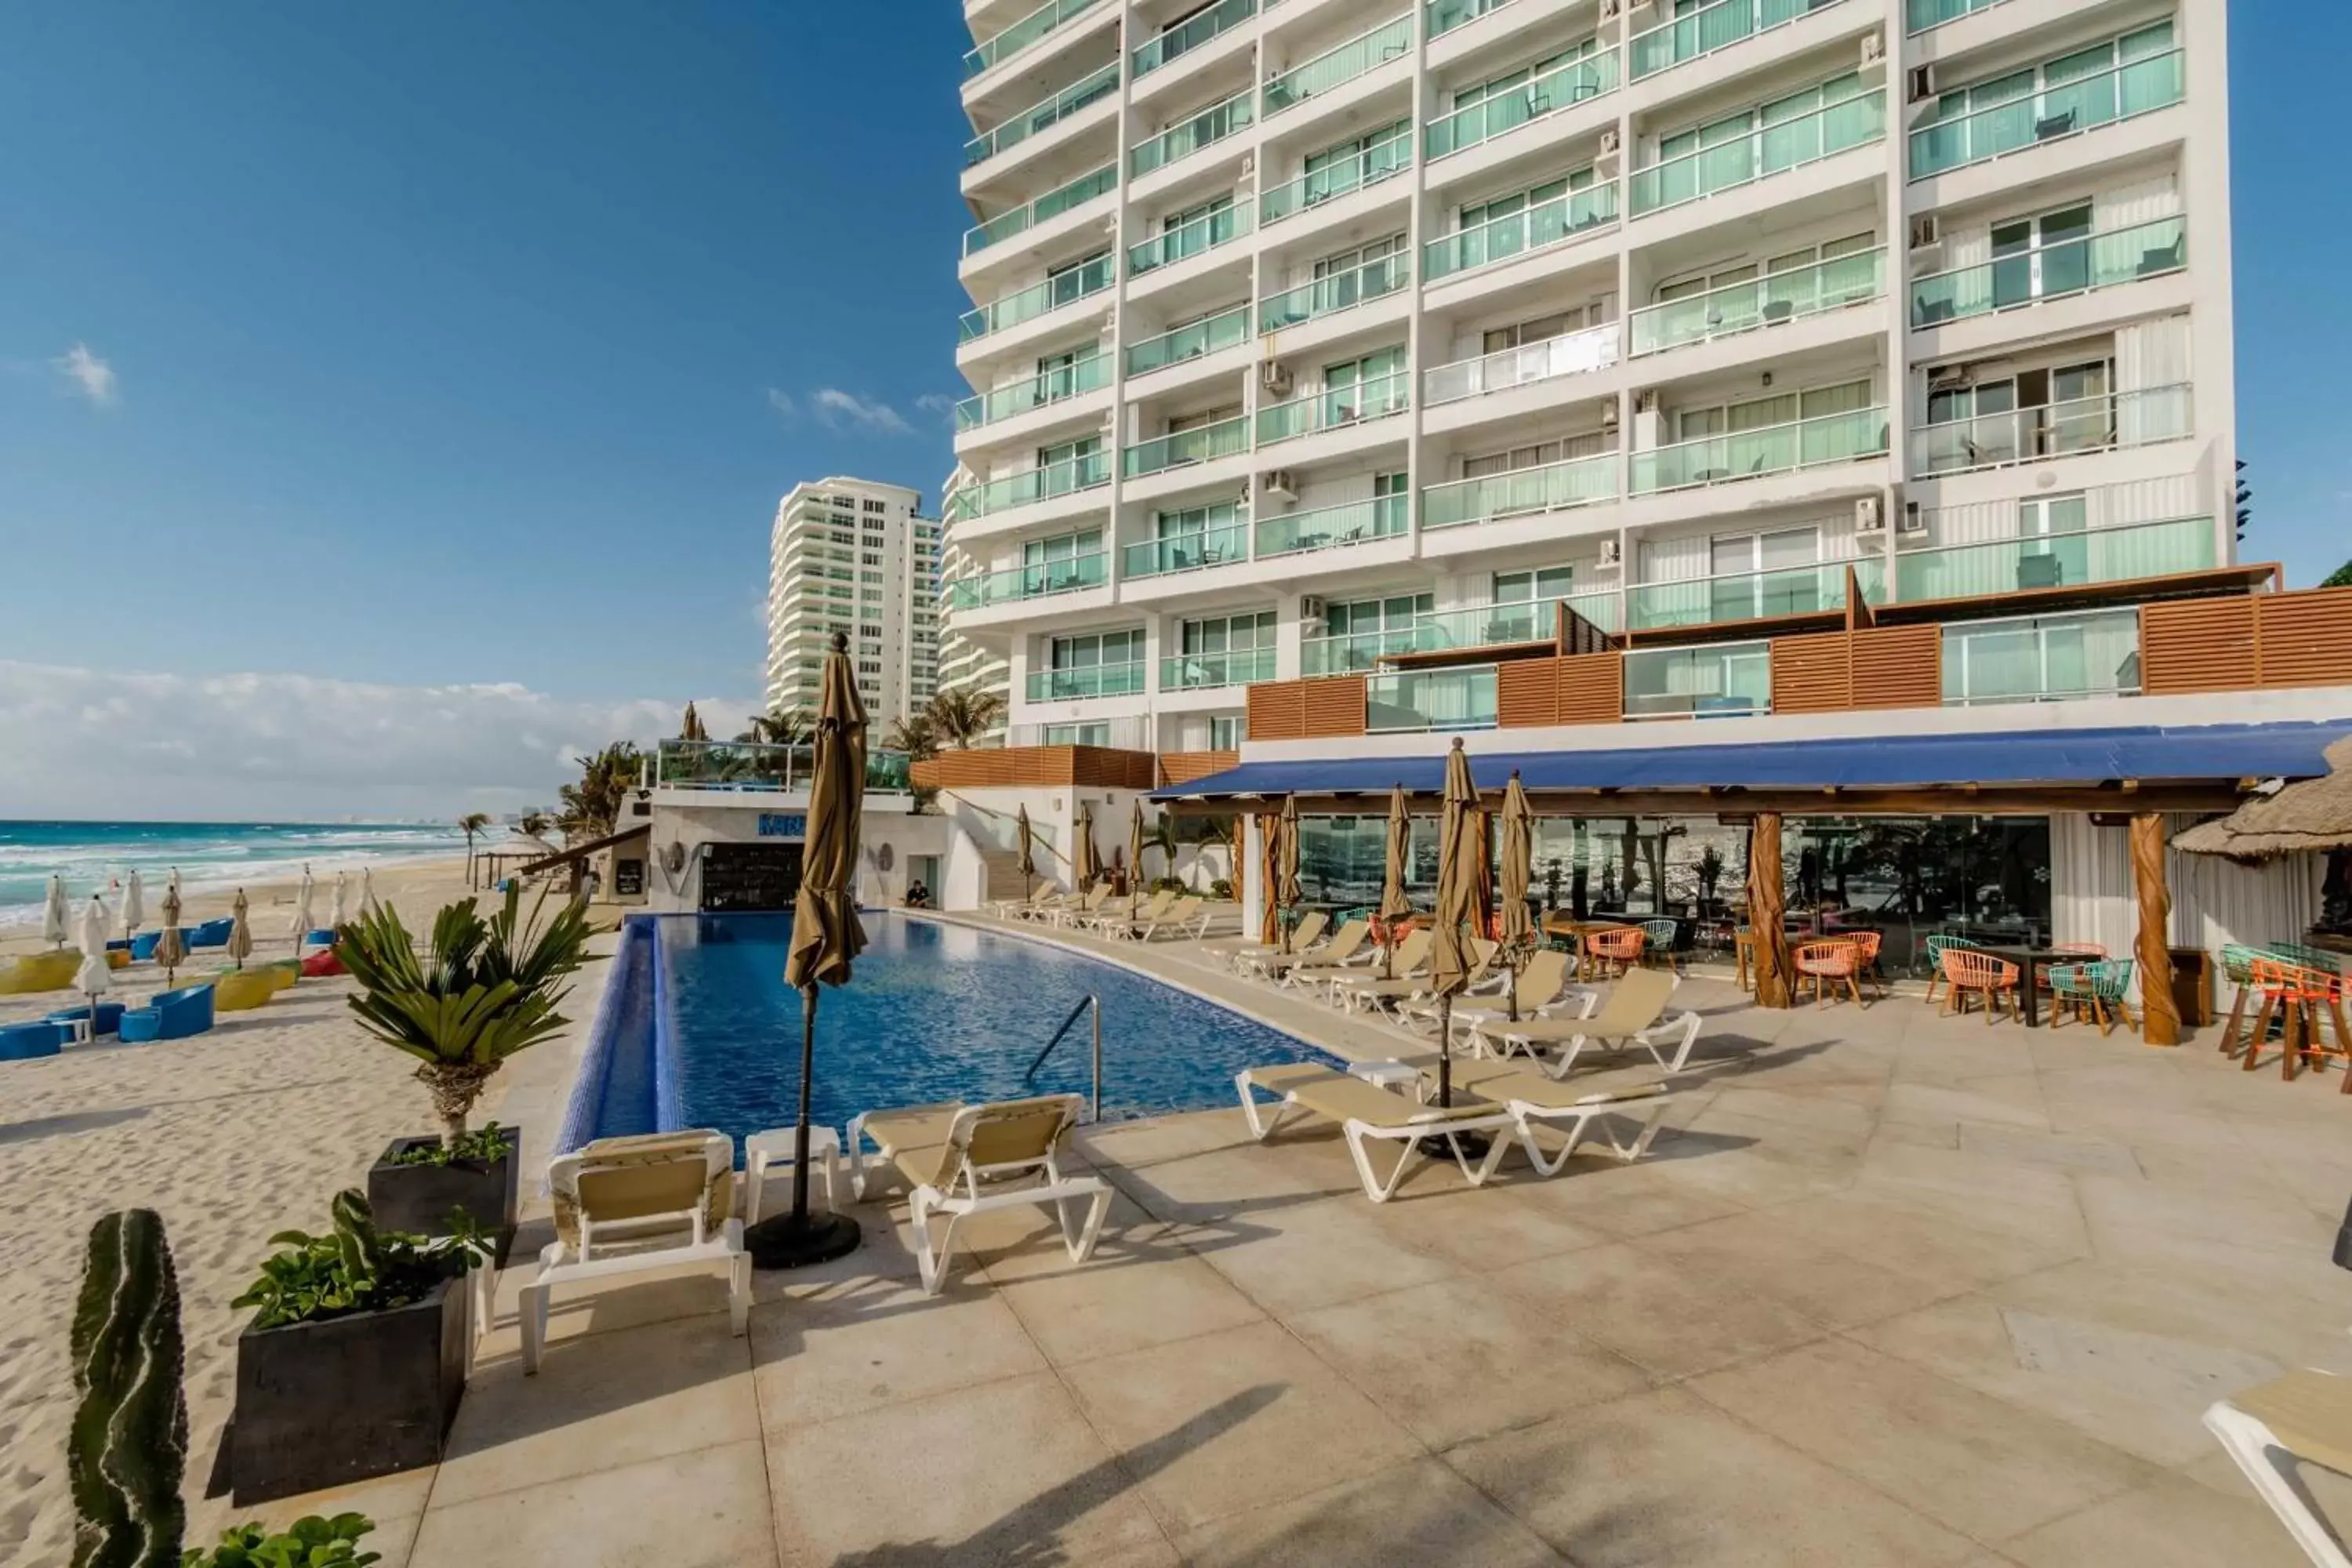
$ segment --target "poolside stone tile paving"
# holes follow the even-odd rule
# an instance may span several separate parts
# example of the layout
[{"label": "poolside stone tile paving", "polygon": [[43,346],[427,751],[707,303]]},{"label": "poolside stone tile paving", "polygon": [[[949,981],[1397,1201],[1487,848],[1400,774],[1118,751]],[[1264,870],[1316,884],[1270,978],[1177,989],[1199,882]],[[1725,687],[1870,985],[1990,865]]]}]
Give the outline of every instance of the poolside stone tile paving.
[{"label": "poolside stone tile paving", "polygon": [[[1707,1016],[1700,1048],[1651,1158],[1632,1167],[1595,1155],[1543,1182],[1516,1160],[1484,1191],[1430,1163],[1383,1206],[1365,1201],[1336,1131],[1309,1123],[1257,1146],[1231,1109],[1085,1131],[1080,1151],[1119,1191],[1096,1260],[1073,1267],[1045,1215],[989,1215],[942,1295],[922,1295],[900,1205],[864,1205],[865,1247],[808,1274],[760,1274],[748,1337],[728,1336],[719,1282],[699,1276],[559,1296],[542,1373],[521,1376],[513,1313],[523,1268],[509,1269],[445,1465],[325,1500],[377,1513],[387,1568],[540,1562],[600,1565],[1293,1564],[1869,1564],[2292,1568],[2303,1559],[2198,1425],[2211,1400],[2295,1364],[2352,1372],[2352,1280],[2327,1256],[2352,1177],[2352,1111],[2331,1076],[2288,1084],[2220,1059],[2210,1032],[2177,1050],[2147,1049],[2133,1036],[1940,1019],[1911,992],[1869,1006],[1761,1012],[1722,978],[1696,974],[1679,994]],[[1177,945],[1116,954],[1349,1055],[1413,1048],[1402,1036],[1212,970]],[[2352,1495],[2323,1476],[2314,1489],[2339,1520],[2352,1521]]]}]

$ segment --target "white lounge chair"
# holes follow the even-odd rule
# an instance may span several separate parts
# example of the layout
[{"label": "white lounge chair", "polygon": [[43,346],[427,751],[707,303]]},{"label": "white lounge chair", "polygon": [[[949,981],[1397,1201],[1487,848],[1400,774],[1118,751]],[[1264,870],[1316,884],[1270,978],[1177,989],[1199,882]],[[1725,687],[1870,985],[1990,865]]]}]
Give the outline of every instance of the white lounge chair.
[{"label": "white lounge chair", "polygon": [[1098,912],[1111,894],[1108,882],[1104,882],[1049,915],[1050,923],[1056,927],[1075,927],[1084,925]]},{"label": "white lounge chair", "polygon": [[[1245,931],[1212,940],[1203,939],[1197,943],[1197,951],[1204,955],[1219,958],[1239,970],[1244,959],[1282,951],[1281,942],[1264,943]],[[1318,910],[1305,917],[1292,933],[1290,945],[1293,952],[1300,951],[1319,939],[1328,923],[1328,914]]]},{"label": "white lounge chair", "polygon": [[1329,939],[1311,951],[1261,954],[1251,966],[1261,976],[1284,985],[1316,984],[1319,975],[1368,962],[1374,950],[1369,940],[1370,925],[1366,920],[1350,920],[1341,924]]},{"label": "white lounge chair", "polygon": [[[1457,1039],[1466,1039],[1475,1024],[1491,1020],[1511,1021],[1511,1009],[1502,998],[1505,992],[1516,993],[1517,1016],[1523,1019],[1580,1009],[1587,1013],[1599,1002],[1599,993],[1569,984],[1570,956],[1549,948],[1530,954],[1517,978],[1494,989],[1496,994],[1466,1004],[1458,997],[1451,1012]],[[1421,1003],[1399,1008],[1401,1014],[1410,1011],[1426,1012],[1433,1025],[1435,1009]]]},{"label": "white lounge chair", "polygon": [[1130,913],[1130,900],[1114,899],[1106,902],[1094,914],[1083,920],[1084,926],[1106,935],[1121,938],[1132,936],[1139,927],[1159,919],[1176,900],[1177,894],[1169,889],[1154,893],[1150,900]]},{"label": "white lounge chair", "polygon": [[1557,1058],[1543,1066],[1555,1080],[1566,1078],[1581,1052],[1640,1048],[1647,1050],[1661,1069],[1671,1074],[1685,1069],[1702,1025],[1699,1014],[1686,1010],[1669,1018],[1664,1009],[1677,982],[1670,971],[1631,970],[1612,988],[1601,1006],[1589,1017],[1539,1017],[1516,1022],[1483,1018],[1473,1025],[1470,1036],[1475,1050],[1502,1058],[1521,1050],[1532,1058],[1538,1048],[1556,1050]]},{"label": "white lounge chair", "polygon": [[[1442,1009],[1433,989],[1433,977],[1425,964],[1418,973],[1385,980],[1351,978],[1343,994],[1335,986],[1334,998],[1344,1002],[1349,1012],[1388,1005],[1399,1022],[1409,1026],[1427,1026],[1433,1034]],[[1462,995],[1489,994],[1509,980],[1507,970],[1501,962],[1499,943],[1474,937],[1468,944],[1473,965]]]},{"label": "white lounge chair", "polygon": [[1409,995],[1424,982],[1418,978],[1426,967],[1433,939],[1432,933],[1423,929],[1409,935],[1396,947],[1391,976],[1384,978],[1380,971],[1378,947],[1370,949],[1363,966],[1341,972],[1330,971],[1305,975],[1306,983],[1321,985],[1326,1002],[1355,1011],[1349,993],[1364,987],[1381,989],[1392,995]]},{"label": "white lounge chair", "polygon": [[[1449,1066],[1453,1089],[1505,1108],[1536,1172],[1548,1177],[1556,1173],[1596,1130],[1616,1158],[1631,1163],[1650,1149],[1671,1100],[1670,1087],[1663,1081],[1625,1084],[1595,1090],[1564,1085],[1521,1062],[1455,1058]],[[1375,1064],[1360,1064],[1349,1070],[1368,1079],[1393,1082],[1401,1067],[1418,1070],[1415,1087],[1423,1101],[1439,1090],[1439,1068],[1435,1057],[1426,1055]],[[1539,1131],[1563,1131],[1566,1141],[1556,1156],[1546,1156],[1535,1134]],[[1603,1120],[1613,1115],[1633,1119],[1639,1125],[1631,1140],[1621,1140]]]},{"label": "white lounge chair", "polygon": [[731,1214],[735,1173],[731,1140],[714,1130],[599,1140],[552,1162],[548,1171],[558,1239],[542,1249],[538,1275],[521,1292],[520,1311],[525,1372],[536,1373],[544,1351],[550,1293],[554,1286],[702,1264],[719,1268],[728,1275],[731,1333],[745,1334],[751,1299],[751,1261],[744,1247],[741,1220]]},{"label": "white lounge chair", "polygon": [[2302,1370],[2245,1391],[2210,1405],[2202,1419],[2311,1562],[2322,1568],[2352,1568],[2352,1557],[2319,1513],[2309,1492],[2294,1471],[2297,1460],[2352,1477],[2352,1379],[2315,1370]]},{"label": "white lounge chair", "polygon": [[[925,1292],[936,1295],[945,1281],[959,1222],[971,1215],[1015,1205],[1054,1208],[1072,1260],[1084,1263],[1095,1249],[1112,1189],[1097,1176],[1065,1176],[1057,1158],[1081,1111],[1081,1096],[1065,1094],[968,1105],[951,1101],[858,1115],[848,1125],[854,1189],[864,1198],[877,1159],[894,1167],[908,1184],[921,1279]],[[1089,1206],[1082,1224],[1074,1225],[1070,1205],[1084,1199]],[[946,1227],[934,1242],[929,1223],[934,1214],[947,1216]],[[879,1155],[865,1153],[870,1140]]]},{"label": "white lounge chair", "polygon": [[[1412,1154],[1427,1141],[1442,1141],[1473,1187],[1485,1184],[1508,1147],[1507,1137],[1493,1137],[1486,1153],[1475,1163],[1459,1141],[1460,1133],[1475,1131],[1507,1133],[1517,1126],[1507,1109],[1494,1104],[1462,1105],[1448,1109],[1423,1105],[1334,1068],[1308,1062],[1244,1069],[1234,1080],[1253,1138],[1264,1142],[1296,1110],[1339,1122],[1365,1194],[1375,1204],[1386,1202],[1399,1185]],[[1373,1139],[1401,1142],[1405,1146],[1384,1179],[1375,1173],[1366,1145]],[[1264,1114],[1254,1089],[1281,1097],[1270,1116]]]},{"label": "white lounge chair", "polygon": [[1304,965],[1318,965],[1352,952],[1362,942],[1363,931],[1351,929],[1364,922],[1348,921],[1328,938],[1324,937],[1329,917],[1319,910],[1307,914],[1291,932],[1286,951],[1279,942],[1274,944],[1254,944],[1234,952],[1230,958],[1237,973],[1277,980],[1288,970]]},{"label": "white lounge chair", "polygon": [[1204,928],[1208,917],[1204,912],[1205,900],[1198,896],[1188,895],[1177,898],[1133,932],[1138,941],[1149,942],[1164,930],[1181,934],[1197,933],[1197,929]]}]

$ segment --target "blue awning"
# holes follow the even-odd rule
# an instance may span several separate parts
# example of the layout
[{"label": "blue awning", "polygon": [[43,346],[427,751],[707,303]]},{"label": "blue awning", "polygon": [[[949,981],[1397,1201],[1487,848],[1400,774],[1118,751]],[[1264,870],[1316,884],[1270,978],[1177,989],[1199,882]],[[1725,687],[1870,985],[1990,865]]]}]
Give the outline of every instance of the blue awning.
[{"label": "blue awning", "polygon": [[[2351,727],[2342,721],[1935,734],[1657,747],[1474,753],[1472,763],[1481,787],[1499,789],[1515,768],[1528,790],[1859,789],[1962,785],[2095,785],[2113,781],[2210,782],[2252,778],[2315,776],[2328,771],[2322,751]],[[1428,753],[1409,758],[1344,757],[1256,762],[1155,792],[1152,799],[1171,801],[1283,795],[1383,795],[1399,783],[1416,795],[1442,794],[1444,741],[1433,734]]]}]

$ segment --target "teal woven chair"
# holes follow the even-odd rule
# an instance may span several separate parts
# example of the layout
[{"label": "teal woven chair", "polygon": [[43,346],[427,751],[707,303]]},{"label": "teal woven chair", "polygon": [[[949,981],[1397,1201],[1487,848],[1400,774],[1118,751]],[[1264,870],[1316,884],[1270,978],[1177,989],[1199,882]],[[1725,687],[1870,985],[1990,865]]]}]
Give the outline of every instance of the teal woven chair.
[{"label": "teal woven chair", "polygon": [[2114,1017],[2120,1016],[2127,1027],[2137,1028],[2126,999],[2134,969],[2133,960],[2105,960],[2086,963],[2059,966],[2047,970],[2053,999],[2053,1026],[2069,1010],[2078,1020],[2087,1016],[2098,1023],[2103,1037],[2111,1033]]},{"label": "teal woven chair", "polygon": [[1645,962],[1662,962],[1678,975],[1682,971],[1681,958],[1675,948],[1681,932],[1679,923],[1671,918],[1655,918],[1637,922],[1647,937],[1643,956]]},{"label": "teal woven chair", "polygon": [[1947,984],[1942,960],[1945,950],[1955,948],[1975,951],[1979,944],[1950,933],[1932,933],[1922,940],[1928,970],[1928,980],[1923,1000],[1933,1002],[1937,984]]}]

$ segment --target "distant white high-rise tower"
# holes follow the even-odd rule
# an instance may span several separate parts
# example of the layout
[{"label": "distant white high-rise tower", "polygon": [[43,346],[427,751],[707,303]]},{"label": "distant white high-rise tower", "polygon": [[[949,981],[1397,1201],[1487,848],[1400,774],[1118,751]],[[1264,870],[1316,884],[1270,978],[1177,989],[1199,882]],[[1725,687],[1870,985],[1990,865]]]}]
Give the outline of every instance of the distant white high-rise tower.
[{"label": "distant white high-rise tower", "polygon": [[936,689],[940,524],[919,514],[919,493],[903,487],[851,478],[833,478],[795,487],[781,502],[772,531],[766,700],[770,712],[815,709],[823,658],[836,630],[846,636],[877,741],[895,723],[925,706]]}]

